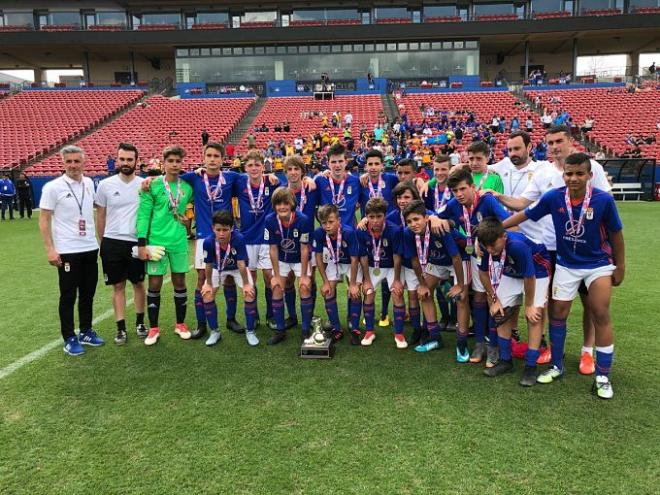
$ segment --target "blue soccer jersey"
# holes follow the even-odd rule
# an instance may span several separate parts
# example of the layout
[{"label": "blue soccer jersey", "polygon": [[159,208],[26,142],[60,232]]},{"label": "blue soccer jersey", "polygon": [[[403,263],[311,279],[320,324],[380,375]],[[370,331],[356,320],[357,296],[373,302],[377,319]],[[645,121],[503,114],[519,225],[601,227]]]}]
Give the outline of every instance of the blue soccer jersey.
[{"label": "blue soccer jersey", "polygon": [[582,208],[582,201],[572,206],[573,218],[572,226],[565,204],[565,195],[566,187],[549,190],[540,199],[537,205],[525,210],[525,214],[530,220],[537,221],[546,215],[551,215],[555,230],[557,241],[557,264],[568,268],[581,269],[598,268],[612,263],[612,250],[608,238],[608,232],[619,232],[623,227],[614,200],[610,194],[599,189],[593,189],[592,197],[584,218],[583,223],[578,230],[578,222]]},{"label": "blue soccer jersey", "polygon": [[399,183],[397,175],[383,173],[380,177],[380,180],[375,183],[371,182],[371,189],[368,184],[360,187],[360,199],[359,199],[362,217],[365,217],[365,209],[367,201],[373,197],[382,197],[387,202],[388,206],[387,212],[388,214],[397,209],[392,197],[392,189]]},{"label": "blue soccer jersey", "polygon": [[[358,257],[360,253],[356,232],[351,226],[341,226],[341,246],[339,260],[339,264],[351,264],[351,257]],[[326,233],[322,227],[319,227],[314,231],[312,248],[314,253],[323,253],[323,263],[332,262],[332,256],[327,246],[327,242]],[[329,237],[333,252],[336,253],[337,249],[337,237],[333,238]]]},{"label": "blue soccer jersey", "polygon": [[[531,277],[542,278],[547,278],[551,270],[551,263],[549,255],[544,245],[540,244],[534,242],[522,233],[516,232],[507,232],[506,251],[506,258],[504,266],[503,274],[513,278],[527,278]],[[479,267],[481,271],[488,272],[488,266],[491,255],[483,248],[484,254],[481,259]],[[500,255],[493,258],[496,262],[500,262]]]},{"label": "blue soccer jersey", "polygon": [[401,230],[396,225],[385,223],[385,226],[380,236],[376,238],[371,235],[369,231],[358,230],[357,233],[360,251],[360,256],[367,256],[369,267],[375,267],[374,255],[377,251],[380,255],[379,268],[394,268],[394,255],[403,255],[401,236]]},{"label": "blue soccer jersey", "polygon": [[[263,188],[261,198],[259,195],[261,186],[253,187],[249,186],[249,179],[247,175],[240,175],[239,179],[234,182],[234,195],[237,196],[240,215],[240,231],[243,235],[247,245],[265,244],[264,235],[265,217],[273,211],[271,201],[272,194],[278,186],[271,185],[267,178],[262,179]],[[248,191],[249,187],[252,195]]]},{"label": "blue soccer jersey", "polygon": [[[234,229],[231,233],[228,252],[220,246],[216,246],[216,241],[215,234],[204,239],[203,243],[204,259],[205,263],[211,263],[219,271],[229,271],[238,269],[238,261],[244,261],[247,266],[248,258],[245,240],[241,233]],[[219,255],[219,260],[216,250],[218,247]]]},{"label": "blue soccer jersey", "polygon": [[[438,235],[431,233],[429,241],[427,263],[440,266],[452,266],[452,257],[461,254],[453,238],[452,234],[444,234]],[[403,257],[409,259],[418,258],[417,245],[415,234],[406,226],[403,231]],[[425,250],[424,240],[426,236],[423,233],[420,237],[420,246],[423,254]]]},{"label": "blue soccer jersey", "polygon": [[[232,196],[235,181],[239,179],[240,174],[229,170],[216,177],[206,176],[209,184],[208,190],[203,176],[200,176],[193,172],[182,174],[180,178],[192,186],[194,194],[195,221],[196,229],[196,239],[204,239],[213,234],[212,229],[212,216],[214,212],[221,210],[226,210],[232,213]],[[221,182],[219,190],[218,188],[219,180]]]},{"label": "blue soccer jersey", "polygon": [[289,224],[279,223],[277,213],[273,212],[266,217],[264,237],[265,241],[269,244],[278,246],[278,257],[279,261],[287,263],[301,263],[301,244],[308,244],[310,240],[311,230],[308,218],[302,213],[297,211],[292,214],[293,218]]},{"label": "blue soccer jersey", "polygon": [[298,210],[302,212],[306,217],[309,223],[309,230],[313,232],[316,213],[319,203],[319,192],[318,188],[312,191],[305,188],[304,190],[292,190],[294,193]]},{"label": "blue soccer jersey", "polygon": [[[445,188],[444,191],[440,191],[439,187],[436,184],[436,187],[429,187],[425,201],[426,208],[434,212],[438,215],[439,214],[446,209],[449,200],[453,198],[453,194],[449,188]],[[438,201],[436,204],[436,195],[438,197]]]},{"label": "blue soccer jersey", "polygon": [[352,175],[347,174],[344,181],[338,182],[323,176],[317,176],[315,180],[319,194],[319,205],[334,204],[338,207],[341,223],[353,227],[355,224],[355,211],[359,201],[360,191],[360,183],[358,178]]}]

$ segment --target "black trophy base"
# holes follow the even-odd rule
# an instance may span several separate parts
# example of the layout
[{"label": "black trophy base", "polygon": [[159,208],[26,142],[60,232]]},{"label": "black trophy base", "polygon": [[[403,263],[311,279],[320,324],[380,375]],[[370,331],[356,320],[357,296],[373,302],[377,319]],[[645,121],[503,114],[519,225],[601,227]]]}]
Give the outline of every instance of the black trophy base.
[{"label": "black trophy base", "polygon": [[301,346],[299,356],[304,359],[331,359],[334,354],[334,347],[332,339],[327,338],[325,342],[319,345],[317,344],[307,344],[303,342]]}]

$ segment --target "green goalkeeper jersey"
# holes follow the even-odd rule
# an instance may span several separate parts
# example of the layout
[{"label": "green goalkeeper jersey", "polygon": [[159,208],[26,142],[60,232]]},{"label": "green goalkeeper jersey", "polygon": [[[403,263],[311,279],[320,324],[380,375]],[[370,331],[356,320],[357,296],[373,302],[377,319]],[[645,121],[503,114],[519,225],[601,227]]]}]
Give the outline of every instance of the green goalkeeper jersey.
[{"label": "green goalkeeper jersey", "polygon": [[[482,181],[484,174],[482,173],[473,173],[473,179],[475,186],[478,190],[492,190],[502,194],[504,193],[503,183],[500,176],[496,173],[492,172],[488,172],[486,178]],[[478,186],[481,184],[481,187]]]},{"label": "green goalkeeper jersey", "polygon": [[[165,184],[165,176],[161,176],[151,182],[149,191],[140,193],[140,198],[137,216],[137,233],[138,239],[146,239],[146,244],[151,245],[164,246],[169,252],[187,252],[187,228],[178,220],[184,216],[187,206],[192,201],[193,191],[190,185],[184,181],[180,180],[168,183],[171,194],[171,199]],[[172,203],[177,204],[174,210]]]}]

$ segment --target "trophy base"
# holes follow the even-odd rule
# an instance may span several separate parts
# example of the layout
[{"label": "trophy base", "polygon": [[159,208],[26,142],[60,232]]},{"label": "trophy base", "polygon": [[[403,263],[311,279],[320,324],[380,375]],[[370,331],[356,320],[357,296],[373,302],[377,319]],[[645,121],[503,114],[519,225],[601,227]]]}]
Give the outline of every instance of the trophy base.
[{"label": "trophy base", "polygon": [[301,346],[299,356],[304,359],[331,359],[334,354],[334,350],[333,341],[330,339],[326,339],[326,341],[321,344],[307,344],[303,342]]}]

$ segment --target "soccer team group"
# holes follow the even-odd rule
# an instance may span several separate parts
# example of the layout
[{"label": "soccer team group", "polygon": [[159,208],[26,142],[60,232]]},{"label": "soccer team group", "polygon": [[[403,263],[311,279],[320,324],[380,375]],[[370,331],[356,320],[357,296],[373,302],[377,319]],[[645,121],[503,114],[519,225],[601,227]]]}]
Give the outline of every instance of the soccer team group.
[{"label": "soccer team group", "polygon": [[[83,346],[104,344],[92,328],[91,307],[96,281],[97,236],[106,285],[112,285],[118,344],[126,343],[126,282],[134,285],[137,334],[150,347],[160,338],[159,314],[163,281],[169,270],[174,291],[175,332],[181,339],[204,339],[208,347],[222,341],[215,296],[223,287],[228,329],[245,335],[248,345],[258,346],[257,272],[261,271],[264,280],[267,324],[274,331],[266,343],[276,345],[298,324],[296,286],[300,299],[302,337],[309,337],[319,289],[326,306],[329,335],[338,343],[346,334],[354,345],[371,346],[377,337],[376,326],[389,326],[388,305],[392,300],[394,341],[398,350],[411,346],[421,354],[443,347],[441,331],[455,320],[457,363],[484,363],[484,374],[492,378],[512,370],[512,336],[522,306],[529,335],[520,385],[548,384],[564,376],[564,346],[571,303],[579,294],[584,310],[580,374],[595,374],[593,391],[604,400],[614,396],[609,375],[613,357],[613,331],[608,307],[612,289],[623,281],[625,266],[622,226],[603,166],[573,149],[568,128],[559,126],[547,130],[546,139],[552,162],[532,161],[530,136],[522,131],[511,133],[507,142],[508,157],[488,166],[489,147],[481,141],[468,146],[469,163],[451,167],[447,156],[436,156],[431,181],[418,178],[414,160],[399,160],[395,173],[385,173],[383,155],[377,148],[367,152],[364,176],[348,174],[344,146],[335,144],[327,153],[328,170],[310,178],[299,155],[286,158],[286,182],[264,172],[264,156],[255,149],[245,155],[244,173],[222,170],[224,147],[213,142],[204,146],[202,166],[193,172],[181,173],[185,150],[172,146],[163,150],[163,176],[144,179],[134,174],[139,151],[131,144],[120,144],[117,153],[118,174],[101,181],[95,193],[91,179],[84,177],[84,150],[71,146],[61,150],[65,174],[47,184],[42,192],[40,226],[50,263],[58,267],[60,282],[60,320],[67,354],[83,354]],[[197,327],[191,332],[185,324],[189,262],[185,212],[188,204],[193,202],[196,228],[195,268],[198,275],[194,298]],[[342,325],[337,304],[337,284],[347,283],[347,324]],[[236,321],[238,287],[242,292],[246,328]],[[75,335],[72,314],[77,290],[79,298],[80,334]],[[381,319],[376,319],[375,292],[381,290]],[[406,320],[413,327],[407,338],[403,333]],[[468,350],[469,331],[474,332],[474,345]],[[539,375],[536,363],[550,363]],[[150,328],[144,325],[145,306]]]}]

